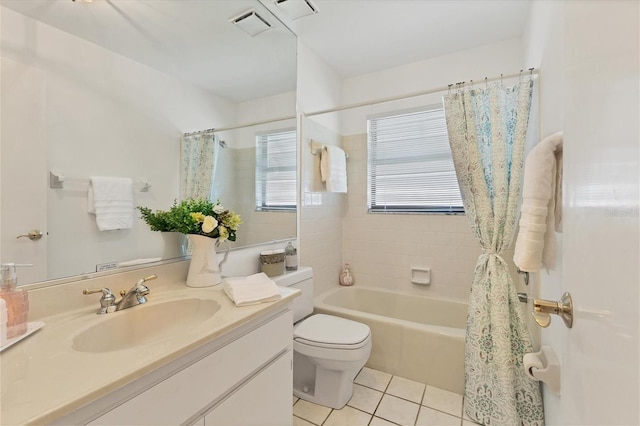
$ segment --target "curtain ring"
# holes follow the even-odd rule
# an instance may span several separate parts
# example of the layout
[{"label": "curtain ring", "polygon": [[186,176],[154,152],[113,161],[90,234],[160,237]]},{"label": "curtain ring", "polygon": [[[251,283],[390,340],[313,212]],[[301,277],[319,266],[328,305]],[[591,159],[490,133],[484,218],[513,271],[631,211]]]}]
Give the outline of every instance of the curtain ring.
[{"label": "curtain ring", "polygon": [[500,82],[502,86],[503,83],[503,74],[500,74]]},{"label": "curtain ring", "polygon": [[485,77],[485,89],[488,89],[488,79],[489,78]]},{"label": "curtain ring", "polygon": [[521,69],[519,73],[519,80],[522,80],[522,74],[523,70]]},{"label": "curtain ring", "polygon": [[448,84],[448,95],[451,95],[451,89],[453,85],[453,82],[452,84]]},{"label": "curtain ring", "polygon": [[532,77],[532,75],[534,68],[532,67],[530,68],[529,69],[530,73],[530,77]]}]

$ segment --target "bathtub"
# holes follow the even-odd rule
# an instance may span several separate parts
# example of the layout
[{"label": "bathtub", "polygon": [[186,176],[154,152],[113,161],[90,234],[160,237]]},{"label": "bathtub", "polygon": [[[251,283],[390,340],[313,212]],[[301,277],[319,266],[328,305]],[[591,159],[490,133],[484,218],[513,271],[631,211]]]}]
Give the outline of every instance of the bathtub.
[{"label": "bathtub", "polygon": [[314,311],[343,317],[367,324],[372,332],[372,353],[365,366],[461,394],[464,390],[464,341],[467,312],[467,304],[440,300],[376,288],[354,286],[356,287],[338,287],[320,295],[314,299]]}]

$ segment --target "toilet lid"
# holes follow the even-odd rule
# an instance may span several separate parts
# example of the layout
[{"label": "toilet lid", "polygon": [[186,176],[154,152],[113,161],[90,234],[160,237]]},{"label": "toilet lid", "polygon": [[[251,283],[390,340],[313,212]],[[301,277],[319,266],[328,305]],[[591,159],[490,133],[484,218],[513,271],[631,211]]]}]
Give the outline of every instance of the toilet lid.
[{"label": "toilet lid", "polygon": [[370,335],[370,330],[367,325],[354,321],[339,317],[321,314],[316,314],[304,320],[294,328],[294,339],[304,341],[332,345],[358,345],[365,341]]}]

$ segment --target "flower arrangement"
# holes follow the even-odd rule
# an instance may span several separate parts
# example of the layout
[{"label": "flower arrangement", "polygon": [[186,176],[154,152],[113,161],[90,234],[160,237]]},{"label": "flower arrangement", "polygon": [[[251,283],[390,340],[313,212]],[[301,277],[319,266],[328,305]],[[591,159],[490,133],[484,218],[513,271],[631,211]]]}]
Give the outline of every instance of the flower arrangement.
[{"label": "flower arrangement", "polygon": [[172,207],[167,211],[158,210],[154,212],[150,208],[138,206],[142,219],[147,223],[152,231],[169,232],[177,232],[185,234],[192,234],[201,235],[213,238],[218,238],[222,241],[226,240],[235,241],[237,228],[242,222],[240,216],[224,208],[219,200],[215,203],[205,199],[187,199],[180,202],[174,201]]}]

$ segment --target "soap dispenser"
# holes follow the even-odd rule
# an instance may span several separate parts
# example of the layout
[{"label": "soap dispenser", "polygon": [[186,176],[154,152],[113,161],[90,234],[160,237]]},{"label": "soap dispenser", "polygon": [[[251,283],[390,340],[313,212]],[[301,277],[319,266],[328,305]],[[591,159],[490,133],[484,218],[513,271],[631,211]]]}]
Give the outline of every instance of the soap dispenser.
[{"label": "soap dispenser", "polygon": [[355,279],[351,272],[349,263],[345,263],[343,270],[340,274],[339,279],[339,281],[340,285],[345,286],[350,286],[354,284],[355,283]]},{"label": "soap dispenser", "polygon": [[297,250],[290,241],[285,249],[285,263],[287,271],[294,271],[298,269],[298,263]]},{"label": "soap dispenser", "polygon": [[27,322],[29,306],[27,292],[23,289],[17,288],[17,279],[16,266],[23,266],[12,263],[0,264],[0,298],[4,299],[6,303],[7,313],[7,338],[9,339],[24,334],[27,330]]}]

